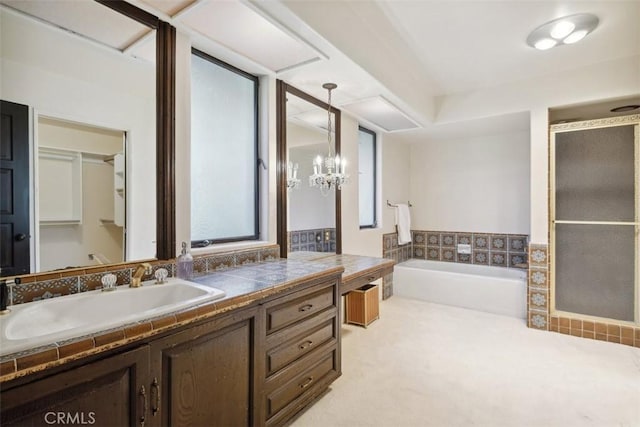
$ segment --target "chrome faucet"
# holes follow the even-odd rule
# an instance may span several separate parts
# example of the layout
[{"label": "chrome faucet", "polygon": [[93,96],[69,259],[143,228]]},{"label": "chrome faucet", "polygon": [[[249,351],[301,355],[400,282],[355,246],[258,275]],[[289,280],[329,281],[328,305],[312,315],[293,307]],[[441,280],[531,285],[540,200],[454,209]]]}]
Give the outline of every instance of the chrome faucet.
[{"label": "chrome faucet", "polygon": [[141,286],[141,280],[144,274],[148,275],[152,273],[152,266],[148,263],[142,263],[137,266],[132,275],[131,280],[130,287],[136,288]]}]

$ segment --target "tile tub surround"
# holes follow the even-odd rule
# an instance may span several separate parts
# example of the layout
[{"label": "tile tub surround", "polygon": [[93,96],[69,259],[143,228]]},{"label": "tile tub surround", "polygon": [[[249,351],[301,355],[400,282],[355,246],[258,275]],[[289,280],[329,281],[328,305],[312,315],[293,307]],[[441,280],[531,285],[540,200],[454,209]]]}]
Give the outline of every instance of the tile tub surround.
[{"label": "tile tub surround", "polygon": [[[527,268],[527,246],[528,236],[517,234],[500,234],[468,232],[427,231],[417,230],[412,230],[412,243],[404,245],[397,245],[397,233],[383,234],[383,257],[393,259],[397,262],[403,262],[411,258],[431,260],[496,266],[514,268]],[[471,244],[471,254],[458,254],[457,249],[457,244]]]},{"label": "tile tub surround", "polygon": [[[440,261],[487,265],[514,268],[526,268],[528,235],[515,234],[471,232],[427,231],[419,230],[412,230],[412,258]],[[471,244],[471,254],[459,254],[456,249],[458,244]]]},{"label": "tile tub surround", "polygon": [[412,247],[412,242],[404,245],[398,245],[398,237],[397,233],[387,233],[382,236],[383,246],[383,258],[390,259],[394,260],[397,263],[403,262],[409,259],[413,258]]},{"label": "tile tub surround", "polygon": [[336,274],[341,275],[344,269],[340,266],[281,259],[277,259],[250,265],[237,266],[194,279],[199,282],[222,289],[227,293],[224,298],[194,306],[176,312],[88,335],[82,336],[11,354],[0,356],[0,383],[108,350],[157,335],[184,325],[212,317],[225,312],[250,305],[260,299],[286,291],[305,281]]},{"label": "tile tub surround", "polygon": [[[288,251],[291,252],[303,251],[322,252],[335,252],[336,246],[336,232],[335,228],[322,228],[320,229],[298,230],[288,232]],[[326,239],[328,233],[329,240]]]},{"label": "tile tub surround", "polygon": [[[132,272],[142,261],[105,266],[88,267],[21,276],[17,276],[21,280],[20,284],[9,285],[9,305],[14,305],[99,289],[102,287],[101,278],[108,273],[114,273],[117,277],[117,286],[130,284]],[[194,258],[194,276],[202,275],[211,272],[233,267],[279,258],[279,245],[270,245],[253,249],[198,256]],[[175,260],[158,260],[149,262],[153,269],[152,274],[143,276],[143,281],[153,280],[155,271],[159,268],[165,268],[169,273],[169,277],[173,277],[175,273]]]}]

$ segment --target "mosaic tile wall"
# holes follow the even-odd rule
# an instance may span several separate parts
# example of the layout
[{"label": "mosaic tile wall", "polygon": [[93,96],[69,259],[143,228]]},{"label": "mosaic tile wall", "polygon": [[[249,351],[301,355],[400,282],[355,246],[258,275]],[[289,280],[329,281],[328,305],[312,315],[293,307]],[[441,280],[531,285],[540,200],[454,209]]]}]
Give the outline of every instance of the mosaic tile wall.
[{"label": "mosaic tile wall", "polygon": [[623,344],[640,348],[640,327],[636,326],[613,323],[608,323],[605,318],[598,321],[581,319],[578,315],[573,316],[568,313],[562,315],[550,313],[550,295],[549,258],[548,245],[536,245],[530,245],[529,256],[530,266],[528,284],[528,325],[532,328],[557,332],[578,337],[593,339]]},{"label": "mosaic tile wall", "polygon": [[549,275],[548,246],[541,244],[531,244],[529,248],[529,266],[527,292],[527,296],[528,326],[537,329],[548,330],[549,324]]},{"label": "mosaic tile wall", "polygon": [[397,263],[406,261],[412,257],[412,244],[398,245],[398,237],[397,233],[388,233],[383,235],[383,258],[389,259],[393,259]]},{"label": "mosaic tile wall", "polygon": [[291,252],[302,251],[325,252],[335,252],[336,248],[336,233],[335,228],[324,228],[320,229],[299,230],[288,232],[288,251]]},{"label": "mosaic tile wall", "polygon": [[[393,259],[397,262],[402,262],[412,258],[440,261],[487,265],[527,269],[527,244],[528,236],[524,235],[480,233],[460,232],[449,232],[412,230],[412,243],[404,245],[397,245],[397,233],[383,234],[383,257]],[[457,249],[457,244],[471,244],[471,254],[458,254]]]},{"label": "mosaic tile wall", "polygon": [[[451,262],[486,265],[515,268],[527,268],[527,235],[459,232],[425,231],[419,230],[412,230],[413,250],[412,258]],[[457,250],[457,244],[466,244],[471,245],[471,254],[459,254]]]},{"label": "mosaic tile wall", "polygon": [[[126,285],[130,283],[133,270],[141,263],[134,262],[109,266],[91,267],[23,276],[18,276],[20,283],[8,285],[9,305],[19,304],[83,292],[102,288],[101,278],[108,273],[114,273],[117,278],[117,285]],[[279,258],[279,245],[272,245],[255,249],[200,256],[194,258],[194,275],[201,275],[211,271],[216,271],[226,268]],[[168,270],[170,278],[174,276],[175,263],[171,261],[156,261],[150,262],[153,268],[152,274],[143,276],[143,281],[154,279],[153,275],[158,268],[164,268]]]}]

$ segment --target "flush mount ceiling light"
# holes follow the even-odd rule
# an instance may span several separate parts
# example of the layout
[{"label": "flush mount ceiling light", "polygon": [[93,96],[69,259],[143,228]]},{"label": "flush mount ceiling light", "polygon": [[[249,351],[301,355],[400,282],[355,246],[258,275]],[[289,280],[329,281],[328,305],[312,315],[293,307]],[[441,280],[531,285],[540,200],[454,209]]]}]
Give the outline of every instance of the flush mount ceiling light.
[{"label": "flush mount ceiling light", "polygon": [[595,15],[586,13],[576,14],[563,17],[550,21],[540,26],[531,32],[526,40],[528,45],[540,50],[546,50],[558,46],[566,44],[572,44],[581,40],[598,26],[599,20]]},{"label": "flush mount ceiling light", "polygon": [[611,109],[610,112],[625,112],[632,111],[638,109],[640,109],[640,105],[634,105],[636,104],[632,105],[626,105],[614,108]]}]

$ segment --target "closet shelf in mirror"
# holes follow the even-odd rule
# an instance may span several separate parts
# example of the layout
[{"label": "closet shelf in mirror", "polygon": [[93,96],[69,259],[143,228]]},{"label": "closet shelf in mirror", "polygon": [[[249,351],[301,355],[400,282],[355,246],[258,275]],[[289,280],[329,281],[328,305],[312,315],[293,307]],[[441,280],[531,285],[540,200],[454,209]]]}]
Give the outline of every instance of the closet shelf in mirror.
[{"label": "closet shelf in mirror", "polygon": [[76,220],[72,219],[68,220],[58,219],[49,219],[47,220],[40,220],[39,222],[41,226],[54,226],[75,225],[81,225],[82,223],[83,222],[79,219]]},{"label": "closet shelf in mirror", "polygon": [[110,219],[100,218],[99,221],[102,226],[116,226],[120,227],[120,225],[116,223],[114,219]]}]

